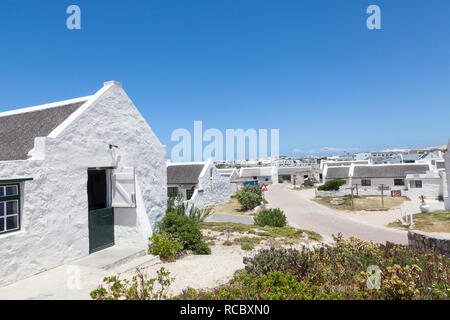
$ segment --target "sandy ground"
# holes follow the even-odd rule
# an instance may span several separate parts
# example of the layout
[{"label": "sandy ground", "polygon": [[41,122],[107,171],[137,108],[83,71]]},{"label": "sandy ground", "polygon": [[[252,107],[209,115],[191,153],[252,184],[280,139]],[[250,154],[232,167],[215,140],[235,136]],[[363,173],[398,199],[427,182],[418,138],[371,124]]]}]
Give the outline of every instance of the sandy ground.
[{"label": "sandy ground", "polygon": [[290,224],[298,228],[310,230],[320,233],[322,235],[336,235],[340,233],[345,237],[349,237],[353,236],[366,241],[373,241],[379,243],[384,243],[387,241],[399,244],[408,244],[407,233],[403,231],[385,227],[364,221],[364,220],[325,206],[310,199],[314,196],[314,190],[290,190],[288,185],[284,184],[278,184],[269,186],[269,192],[266,193],[266,198],[269,202],[269,207],[274,207],[282,209],[286,215]]},{"label": "sandy ground", "polygon": [[[212,255],[188,255],[173,262],[162,262],[156,257],[148,256],[137,258],[124,265],[105,270],[101,267],[97,266],[95,262],[81,265],[76,262],[64,265],[17,282],[8,286],[0,288],[0,299],[15,300],[35,299],[40,300],[59,300],[63,299],[74,300],[86,300],[90,299],[89,293],[100,285],[105,277],[120,274],[122,278],[131,278],[135,273],[135,269],[138,265],[151,278],[156,277],[156,272],[163,267],[170,272],[170,277],[176,278],[168,291],[170,295],[180,294],[182,290],[191,287],[197,289],[204,289],[216,287],[231,280],[237,270],[244,268],[243,257],[254,255],[259,249],[273,246],[296,247],[306,246],[310,247],[320,245],[320,242],[300,238],[297,243],[288,245],[273,239],[266,240],[255,246],[253,250],[249,251],[242,250],[240,245],[225,246],[222,242],[231,241],[239,237],[255,237],[255,235],[241,232],[223,232],[207,230],[202,231],[210,238],[214,237],[214,245],[210,245],[212,251]],[[80,281],[78,288],[72,280],[78,272]],[[331,238],[325,237],[324,241],[331,242]],[[142,263],[143,258],[149,262]]]},{"label": "sandy ground", "polygon": [[[405,215],[420,213],[420,201],[406,201],[397,208],[386,211],[353,211],[355,212],[344,210],[340,211],[350,216],[358,219],[365,222],[378,226],[387,226],[389,223],[397,221],[399,218]],[[444,203],[434,200],[427,200],[427,204],[431,205],[430,206],[430,211],[437,211],[445,209]]]},{"label": "sandy ground", "polygon": [[151,275],[156,275],[156,271],[163,267],[170,272],[170,276],[175,278],[175,279],[169,291],[169,295],[176,295],[181,293],[183,289],[190,287],[197,289],[206,289],[213,288],[226,283],[233,278],[236,271],[244,268],[243,258],[254,255],[260,250],[264,248],[276,247],[295,248],[300,249],[305,246],[311,248],[315,246],[319,246],[323,243],[331,243],[332,239],[328,237],[324,237],[320,242],[307,239],[303,239],[293,244],[284,244],[282,238],[263,240],[259,245],[255,245],[254,249],[250,251],[242,250],[240,245],[235,245],[227,246],[222,244],[226,241],[232,241],[237,238],[245,237],[254,238],[259,238],[253,234],[234,232],[222,232],[207,230],[203,230],[204,235],[211,237],[215,237],[214,241],[215,245],[210,245],[212,251],[212,255],[191,255],[170,263],[159,262],[148,266],[143,266],[143,269]]},{"label": "sandy ground", "polygon": [[253,210],[247,210],[249,211],[242,210],[241,206],[236,198],[231,198],[230,202],[222,204],[217,205],[213,207],[212,208],[212,213],[226,214],[239,215],[251,215],[253,214]]},{"label": "sandy ground", "polygon": [[[369,211],[362,210],[358,211],[342,210],[335,208],[333,210],[346,214],[363,222],[378,226],[386,227],[389,223],[397,221],[400,217],[404,217],[406,215],[420,213],[420,200],[415,200],[413,201],[405,201],[399,206],[393,209],[380,211],[373,210]],[[426,202],[430,207],[430,211],[436,211],[445,210],[444,202],[442,202],[435,200],[426,200]],[[296,192],[300,192],[302,196],[314,201],[315,196],[314,189],[307,189],[305,190],[295,190]]]},{"label": "sandy ground", "polygon": [[[212,251],[212,255],[191,255],[170,263],[159,262],[148,266],[142,266],[143,270],[151,277],[155,277],[158,270],[163,267],[170,272],[170,277],[176,278],[170,288],[169,295],[175,295],[181,293],[183,289],[190,287],[197,289],[206,288],[211,288],[227,282],[232,279],[235,272],[240,269],[244,268],[243,257],[251,254],[251,253],[241,250],[240,246],[227,246],[217,245],[211,247]],[[130,273],[124,277],[133,275]]]}]

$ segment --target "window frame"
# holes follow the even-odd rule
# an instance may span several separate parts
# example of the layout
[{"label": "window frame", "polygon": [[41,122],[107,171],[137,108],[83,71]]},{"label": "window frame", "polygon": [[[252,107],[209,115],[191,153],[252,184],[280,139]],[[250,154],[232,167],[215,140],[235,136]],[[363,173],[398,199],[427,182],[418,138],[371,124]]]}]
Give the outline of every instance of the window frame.
[{"label": "window frame", "polygon": [[[6,196],[6,192],[5,191],[5,196],[0,197],[0,202],[1,206],[4,202],[5,204],[5,209],[4,216],[0,217],[0,219],[3,219],[4,223],[4,230],[0,232],[0,236],[6,234],[19,231],[21,230],[21,187],[20,183],[0,183],[0,187],[4,187],[6,191],[6,187],[12,186],[16,186],[17,188],[17,195],[10,196]],[[17,201],[17,214],[10,215],[7,215],[6,210],[6,203],[12,201]],[[17,228],[13,229],[7,230],[7,224],[6,226],[7,217],[15,216],[17,215]]]},{"label": "window frame", "polygon": [[[423,188],[423,184],[422,180],[410,180],[410,188],[413,189],[421,189]],[[414,183],[414,187],[413,185]],[[419,185],[421,186],[418,186]]]},{"label": "window frame", "polygon": [[[176,198],[179,195],[180,191],[178,187],[179,186],[169,186],[167,190],[168,192],[167,194],[169,198],[172,197]],[[171,194],[172,193],[174,194]]]},{"label": "window frame", "polygon": [[186,200],[191,200],[193,195],[195,191],[195,186],[194,186],[190,189],[186,189]]}]

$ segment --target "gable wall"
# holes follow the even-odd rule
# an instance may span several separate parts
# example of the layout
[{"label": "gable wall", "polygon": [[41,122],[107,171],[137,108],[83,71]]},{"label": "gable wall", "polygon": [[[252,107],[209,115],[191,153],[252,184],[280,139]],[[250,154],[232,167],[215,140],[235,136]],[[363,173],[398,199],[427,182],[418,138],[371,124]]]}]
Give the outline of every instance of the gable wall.
[{"label": "gable wall", "polygon": [[[202,209],[208,207],[219,204],[229,202],[231,194],[230,178],[221,176],[217,169],[212,161],[208,161],[199,177],[199,182],[198,187],[193,196],[192,201],[188,201],[198,208]],[[199,192],[199,189],[203,189],[203,192]],[[210,174],[212,168],[212,177]]]},{"label": "gable wall", "polygon": [[[2,256],[0,286],[77,259],[89,254],[87,179],[87,167],[98,167],[131,166],[135,167],[137,188],[137,208],[115,208],[115,244],[131,244],[145,248],[154,222],[164,215],[167,200],[166,181],[166,157],[165,150],[120,86],[114,85],[105,89],[95,102],[57,136],[45,139],[45,161],[30,160],[26,161],[0,162],[0,179],[8,179],[14,177],[33,177],[33,181],[24,182],[22,218],[22,231],[0,235],[0,252]],[[120,161],[109,149],[109,143],[119,145]]]}]

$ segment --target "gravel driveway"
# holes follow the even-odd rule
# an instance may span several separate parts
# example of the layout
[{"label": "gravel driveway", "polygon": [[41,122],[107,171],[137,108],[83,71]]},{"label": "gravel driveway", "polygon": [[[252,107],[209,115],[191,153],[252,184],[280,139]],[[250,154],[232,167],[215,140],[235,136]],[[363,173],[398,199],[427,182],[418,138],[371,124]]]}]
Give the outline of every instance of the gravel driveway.
[{"label": "gravel driveway", "polygon": [[269,202],[271,207],[282,209],[285,213],[289,222],[292,226],[317,232],[321,234],[328,235],[341,233],[346,237],[354,236],[363,240],[384,243],[387,241],[399,244],[408,244],[407,232],[372,225],[362,222],[343,213],[338,212],[310,200],[313,190],[291,190],[288,184],[278,184],[269,186],[269,191],[264,195]]}]

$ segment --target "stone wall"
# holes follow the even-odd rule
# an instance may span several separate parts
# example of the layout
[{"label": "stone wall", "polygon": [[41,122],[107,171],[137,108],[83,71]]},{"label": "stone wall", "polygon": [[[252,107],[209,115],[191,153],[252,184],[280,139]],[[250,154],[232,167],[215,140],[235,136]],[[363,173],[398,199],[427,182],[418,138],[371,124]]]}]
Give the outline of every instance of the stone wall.
[{"label": "stone wall", "polygon": [[417,249],[426,251],[433,250],[437,253],[445,256],[450,258],[450,234],[446,233],[439,234],[435,233],[428,233],[414,230],[408,232],[408,239],[409,247]]}]

